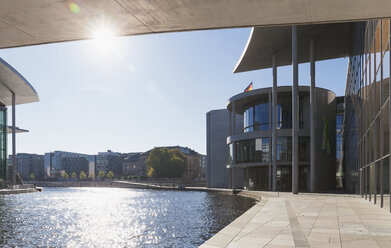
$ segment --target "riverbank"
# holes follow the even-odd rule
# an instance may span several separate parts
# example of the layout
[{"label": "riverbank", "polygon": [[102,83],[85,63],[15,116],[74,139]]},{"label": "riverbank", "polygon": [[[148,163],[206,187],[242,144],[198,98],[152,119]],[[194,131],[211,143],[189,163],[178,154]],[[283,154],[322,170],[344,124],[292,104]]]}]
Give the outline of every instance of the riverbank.
[{"label": "riverbank", "polygon": [[137,182],[117,180],[110,181],[67,181],[61,182],[39,181],[30,181],[38,187],[101,187],[124,188],[149,189],[179,190],[195,191],[214,192],[227,192],[232,193],[231,189],[210,188],[202,187],[191,187],[185,186],[181,184],[176,183],[160,182]]},{"label": "riverbank", "polygon": [[0,189],[0,195],[19,194],[24,193],[29,193],[40,192],[35,188],[27,188],[25,189]]}]

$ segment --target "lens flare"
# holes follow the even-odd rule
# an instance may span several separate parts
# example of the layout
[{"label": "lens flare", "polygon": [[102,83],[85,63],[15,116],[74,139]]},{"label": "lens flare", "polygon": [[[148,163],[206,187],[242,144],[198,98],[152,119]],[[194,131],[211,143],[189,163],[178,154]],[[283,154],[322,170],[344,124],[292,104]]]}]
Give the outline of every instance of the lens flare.
[{"label": "lens flare", "polygon": [[79,7],[76,3],[72,2],[69,3],[69,8],[72,12],[76,14],[80,12],[80,8]]}]

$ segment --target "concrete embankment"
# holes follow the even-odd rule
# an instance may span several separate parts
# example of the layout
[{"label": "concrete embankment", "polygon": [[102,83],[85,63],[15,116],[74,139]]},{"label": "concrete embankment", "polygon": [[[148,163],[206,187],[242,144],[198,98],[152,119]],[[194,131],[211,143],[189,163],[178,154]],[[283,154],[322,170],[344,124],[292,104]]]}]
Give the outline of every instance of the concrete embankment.
[{"label": "concrete embankment", "polygon": [[16,194],[25,193],[31,193],[38,192],[38,190],[34,188],[27,188],[25,189],[0,189],[0,195]]}]

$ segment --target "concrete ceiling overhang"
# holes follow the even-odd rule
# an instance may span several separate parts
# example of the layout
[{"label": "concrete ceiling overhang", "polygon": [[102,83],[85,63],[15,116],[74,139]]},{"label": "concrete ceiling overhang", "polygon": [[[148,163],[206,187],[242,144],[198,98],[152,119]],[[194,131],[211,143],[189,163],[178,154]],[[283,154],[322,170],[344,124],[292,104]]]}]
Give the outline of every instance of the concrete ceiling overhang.
[{"label": "concrete ceiling overhang", "polygon": [[[272,68],[272,59],[273,53],[276,53],[277,62],[277,66],[291,65],[292,59],[291,26],[279,26],[277,27],[257,27],[253,28],[246,47],[241,57],[234,70],[235,73],[268,68]],[[298,34],[298,62],[301,63],[309,62],[309,55],[310,39],[315,39],[315,60],[318,61],[344,57],[349,55],[349,49],[352,38],[352,34],[354,23],[347,23],[324,24],[302,25],[297,26]]]},{"label": "concrete ceiling overhang", "polygon": [[[16,127],[16,133],[24,133],[29,132],[28,130],[19,128],[20,127]],[[12,126],[8,126],[7,131],[8,134],[11,134],[12,132]]]},{"label": "concrete ceiling overhang", "polygon": [[197,30],[243,27],[284,25],[345,22],[391,17],[391,5],[388,0],[263,0],[149,0],[76,0],[72,1],[58,0],[2,0],[0,7],[0,48],[5,48],[93,38],[93,30],[103,25],[112,28],[115,34],[121,36],[154,33]]},{"label": "concrete ceiling overhang", "polygon": [[30,103],[39,101],[39,97],[37,93],[30,83],[17,71],[10,65],[7,62],[0,58],[0,102],[5,105],[8,106],[12,105],[12,91],[15,95],[15,104],[21,104]]}]

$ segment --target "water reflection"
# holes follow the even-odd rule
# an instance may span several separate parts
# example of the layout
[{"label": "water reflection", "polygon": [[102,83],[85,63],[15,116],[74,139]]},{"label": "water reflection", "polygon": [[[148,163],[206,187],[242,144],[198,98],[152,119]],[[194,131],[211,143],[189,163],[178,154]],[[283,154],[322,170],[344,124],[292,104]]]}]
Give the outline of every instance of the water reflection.
[{"label": "water reflection", "polygon": [[0,242],[1,246],[62,247],[197,247],[249,208],[255,203],[252,199],[218,193],[166,191],[102,188],[46,188],[40,193],[0,196]]}]

